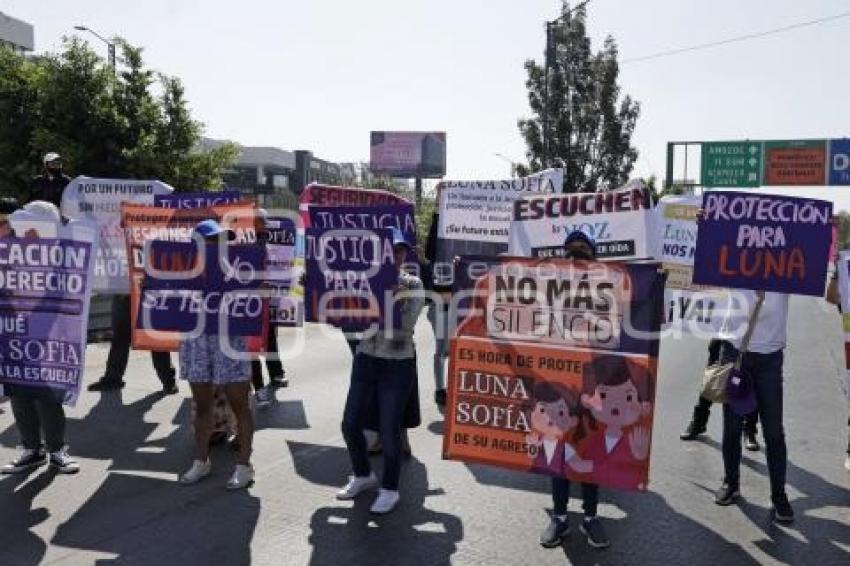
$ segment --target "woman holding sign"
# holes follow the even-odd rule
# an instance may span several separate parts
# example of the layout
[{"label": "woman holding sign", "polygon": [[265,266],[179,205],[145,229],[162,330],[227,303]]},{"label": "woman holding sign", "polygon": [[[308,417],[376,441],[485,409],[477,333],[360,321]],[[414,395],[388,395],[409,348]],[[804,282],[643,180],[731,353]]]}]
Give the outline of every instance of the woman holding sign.
[{"label": "woman holding sign", "polygon": [[378,495],[371,507],[371,513],[386,514],[394,509],[400,498],[398,489],[402,458],[402,428],[404,411],[416,379],[416,356],[412,333],[424,302],[422,281],[402,270],[410,246],[401,231],[394,227],[391,229],[395,265],[398,270],[398,280],[393,301],[401,308],[398,328],[385,328],[360,341],[355,357],[342,425],[342,430],[351,460],[354,473],[345,487],[337,493],[337,499],[350,500],[362,493],[378,486],[378,480],[371,469],[364,430],[371,400],[377,397],[384,462],[384,471]]}]

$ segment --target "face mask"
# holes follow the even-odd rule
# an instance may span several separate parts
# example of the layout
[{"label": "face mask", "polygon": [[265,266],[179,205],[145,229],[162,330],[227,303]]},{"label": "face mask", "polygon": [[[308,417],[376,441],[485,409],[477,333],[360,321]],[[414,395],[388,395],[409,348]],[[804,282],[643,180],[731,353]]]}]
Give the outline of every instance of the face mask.
[{"label": "face mask", "polygon": [[592,260],[593,258],[588,254],[584,252],[580,251],[567,251],[565,257],[566,259],[585,260]]},{"label": "face mask", "polygon": [[62,170],[61,166],[57,167],[58,166],[48,166],[47,169],[48,173],[54,176],[56,176],[60,174]]}]

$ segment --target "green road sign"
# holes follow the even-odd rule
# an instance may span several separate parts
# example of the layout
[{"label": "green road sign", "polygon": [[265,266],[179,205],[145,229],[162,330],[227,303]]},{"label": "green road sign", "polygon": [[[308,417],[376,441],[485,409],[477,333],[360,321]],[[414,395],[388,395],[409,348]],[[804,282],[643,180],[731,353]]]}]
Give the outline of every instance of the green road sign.
[{"label": "green road sign", "polygon": [[701,175],[701,182],[704,187],[757,187],[761,185],[761,176],[763,161],[762,143],[758,141],[746,142],[702,142]]}]

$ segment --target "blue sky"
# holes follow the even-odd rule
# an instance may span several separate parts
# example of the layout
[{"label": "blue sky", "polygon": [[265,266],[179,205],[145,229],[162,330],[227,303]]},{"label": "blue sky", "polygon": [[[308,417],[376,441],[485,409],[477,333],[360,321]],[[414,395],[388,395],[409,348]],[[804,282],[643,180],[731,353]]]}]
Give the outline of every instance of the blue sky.
[{"label": "blue sky", "polygon": [[[35,24],[37,51],[58,49],[62,34],[72,34],[74,24],[84,24],[106,35],[117,34],[144,48],[151,67],[183,78],[195,116],[205,123],[208,135],[247,144],[311,149],[320,157],[339,161],[368,160],[370,129],[447,130],[448,177],[455,178],[506,177],[510,166],[494,153],[521,160],[525,151],[515,121],[528,112],[523,61],[543,57],[543,21],[558,16],[559,0],[319,0],[303,1],[148,0],[144,2],[81,0],[5,0],[2,11]],[[643,105],[634,141],[640,152],[635,175],[664,174],[667,140],[826,138],[847,136],[850,129],[850,80],[846,57],[850,17],[830,23],[703,51],[622,65],[620,85]],[[848,11],[848,0],[642,0],[593,0],[589,7],[589,31],[595,47],[610,33],[618,41],[622,60]],[[841,207],[850,209],[850,186],[813,189],[808,195],[837,199]]]}]

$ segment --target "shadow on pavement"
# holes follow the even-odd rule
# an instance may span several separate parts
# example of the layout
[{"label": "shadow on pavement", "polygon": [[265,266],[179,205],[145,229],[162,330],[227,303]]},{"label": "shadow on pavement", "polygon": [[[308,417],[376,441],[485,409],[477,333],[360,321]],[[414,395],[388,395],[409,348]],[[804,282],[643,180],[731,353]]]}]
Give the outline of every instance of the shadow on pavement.
[{"label": "shadow on pavement", "polygon": [[285,400],[273,402],[268,408],[259,409],[255,411],[255,431],[270,429],[293,430],[305,430],[310,428],[307,420],[304,406],[302,400]]},{"label": "shadow on pavement", "polygon": [[112,472],[100,487],[78,511],[58,528],[51,544],[91,551],[115,554],[117,558],[101,560],[97,563],[172,564],[251,564],[250,545],[260,510],[260,500],[245,490],[230,493],[223,488],[227,475],[220,473],[197,485],[185,487],[171,481]]},{"label": "shadow on pavement", "polygon": [[[318,566],[346,564],[374,564],[379,565],[416,563],[449,564],[459,541],[463,540],[463,525],[459,518],[451,514],[430,510],[425,507],[426,497],[443,495],[443,490],[429,490],[427,470],[423,463],[415,459],[408,459],[402,471],[401,501],[395,511],[385,516],[373,516],[369,511],[374,494],[365,494],[353,503],[343,502],[316,510],[311,518],[309,541],[313,548],[309,564]],[[289,443],[297,473],[312,483],[331,486],[341,486],[350,472],[347,452],[345,448]],[[328,490],[328,499],[333,498],[333,490]],[[330,470],[336,473],[332,478]]]},{"label": "shadow on pavement", "polygon": [[50,469],[41,468],[42,472],[33,478],[33,473],[12,476],[8,476],[0,482],[0,545],[0,564],[11,564],[23,566],[36,565],[40,563],[47,550],[47,544],[30,529],[46,520],[50,514],[46,508],[32,508],[35,498],[52,483],[57,474]]}]

